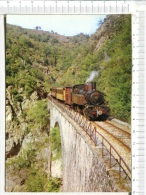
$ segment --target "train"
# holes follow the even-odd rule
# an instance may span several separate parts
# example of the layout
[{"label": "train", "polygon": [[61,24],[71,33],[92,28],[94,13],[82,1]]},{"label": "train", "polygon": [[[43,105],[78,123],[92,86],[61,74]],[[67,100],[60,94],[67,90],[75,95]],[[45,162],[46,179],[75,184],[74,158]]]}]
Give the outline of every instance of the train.
[{"label": "train", "polygon": [[110,113],[110,109],[104,97],[105,96],[104,93],[103,93],[96,89],[96,83],[94,82],[89,82],[91,83],[79,84],[73,86],[59,87],[61,88],[55,87],[50,88],[50,95],[54,98],[69,106],[76,111],[85,116],[88,120],[93,121],[100,121],[107,120],[107,117],[108,119]]}]

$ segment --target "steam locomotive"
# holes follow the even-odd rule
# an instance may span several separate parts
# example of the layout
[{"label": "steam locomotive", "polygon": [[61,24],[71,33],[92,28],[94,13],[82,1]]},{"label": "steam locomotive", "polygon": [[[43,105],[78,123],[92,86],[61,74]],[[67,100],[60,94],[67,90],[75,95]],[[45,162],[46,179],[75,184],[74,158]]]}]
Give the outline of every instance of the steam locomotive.
[{"label": "steam locomotive", "polygon": [[108,118],[110,109],[105,101],[103,93],[97,90],[96,89],[96,83],[94,82],[90,82],[90,83],[74,85],[73,87],[68,86],[61,88],[55,88],[55,87],[50,89],[51,96],[61,101],[65,104],[70,106],[75,110],[82,114],[89,120],[105,120]]}]

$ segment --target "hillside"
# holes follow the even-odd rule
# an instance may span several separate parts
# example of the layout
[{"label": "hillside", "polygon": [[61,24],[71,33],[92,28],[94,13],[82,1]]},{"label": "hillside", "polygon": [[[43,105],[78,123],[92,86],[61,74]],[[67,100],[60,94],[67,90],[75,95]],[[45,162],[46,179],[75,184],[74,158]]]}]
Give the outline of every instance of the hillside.
[{"label": "hillside", "polygon": [[[50,142],[49,133],[49,113],[47,109],[47,96],[52,86],[59,86],[72,85],[81,83],[85,83],[91,72],[96,70],[96,76],[93,80],[97,83],[97,88],[106,94],[106,99],[109,103],[112,116],[130,123],[131,113],[131,23],[131,15],[111,15],[106,18],[104,22],[96,32],[90,36],[81,34],[71,37],[65,37],[53,32],[48,32],[40,30],[34,30],[24,29],[20,27],[7,24],[6,29],[6,140],[6,168],[6,187],[7,191],[47,191],[54,190],[54,185],[58,185],[57,191],[61,184],[61,178],[53,180],[51,177],[48,184],[48,175],[50,174],[47,163],[47,156],[50,156],[51,151],[51,147],[47,148]],[[29,181],[34,177],[34,183]],[[35,183],[39,183],[39,186],[36,187]],[[43,165],[38,162],[42,161]],[[36,165],[36,158],[38,163]]]}]

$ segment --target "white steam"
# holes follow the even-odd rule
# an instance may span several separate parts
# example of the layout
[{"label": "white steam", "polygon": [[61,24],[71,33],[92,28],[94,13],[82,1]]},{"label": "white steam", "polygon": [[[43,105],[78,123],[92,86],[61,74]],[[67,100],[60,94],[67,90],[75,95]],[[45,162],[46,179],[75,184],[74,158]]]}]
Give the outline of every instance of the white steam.
[{"label": "white steam", "polygon": [[86,83],[88,82],[92,82],[94,78],[99,76],[99,71],[93,71],[89,74],[91,75],[87,78]]}]

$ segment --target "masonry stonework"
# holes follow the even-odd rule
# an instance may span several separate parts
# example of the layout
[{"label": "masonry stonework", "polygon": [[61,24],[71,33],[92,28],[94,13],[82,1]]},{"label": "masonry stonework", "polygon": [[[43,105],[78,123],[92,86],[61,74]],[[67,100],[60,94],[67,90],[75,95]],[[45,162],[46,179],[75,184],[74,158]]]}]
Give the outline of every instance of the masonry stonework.
[{"label": "masonry stonework", "polygon": [[50,128],[54,128],[57,123],[59,125],[61,138],[62,147],[63,175],[63,184],[62,191],[65,192],[113,192],[119,191],[118,187],[115,184],[114,180],[109,175],[105,164],[101,156],[100,149],[94,146],[89,138],[80,126],[79,126],[70,118],[51,103],[49,104],[50,114]]}]

